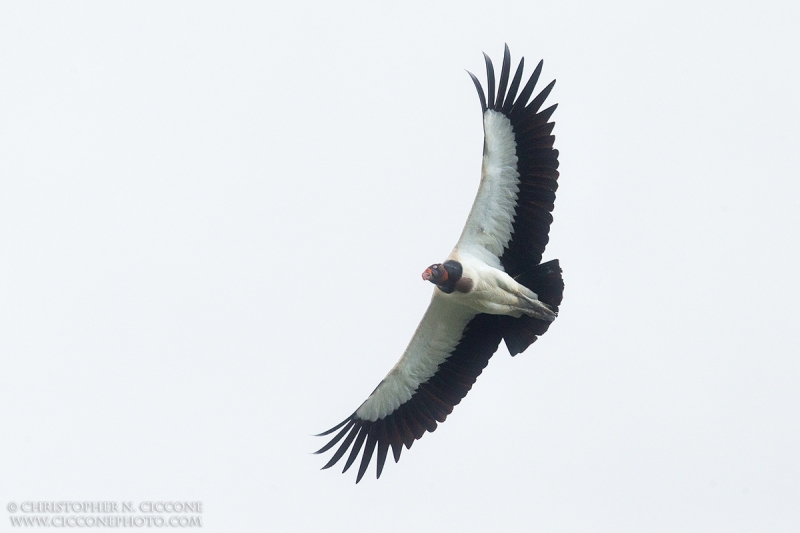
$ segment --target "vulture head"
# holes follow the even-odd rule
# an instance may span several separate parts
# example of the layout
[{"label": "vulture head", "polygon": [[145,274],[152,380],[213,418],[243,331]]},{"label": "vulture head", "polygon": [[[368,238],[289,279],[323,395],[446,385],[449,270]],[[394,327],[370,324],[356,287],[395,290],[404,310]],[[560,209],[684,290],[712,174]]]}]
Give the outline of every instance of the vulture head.
[{"label": "vulture head", "polygon": [[[471,282],[465,278],[462,281],[463,266],[457,261],[449,260],[442,263],[434,264],[427,268],[422,274],[422,279],[430,282],[434,284],[441,290],[446,293],[451,293],[455,290],[459,290],[459,292],[468,292],[471,288]],[[469,281],[469,285],[465,284]]]}]

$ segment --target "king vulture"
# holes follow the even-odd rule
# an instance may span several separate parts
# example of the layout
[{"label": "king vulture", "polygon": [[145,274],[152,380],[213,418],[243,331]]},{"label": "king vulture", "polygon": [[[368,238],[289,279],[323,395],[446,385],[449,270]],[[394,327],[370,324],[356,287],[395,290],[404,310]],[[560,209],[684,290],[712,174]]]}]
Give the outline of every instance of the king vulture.
[{"label": "king vulture", "polygon": [[377,447],[377,478],[381,473],[390,447],[396,463],[404,446],[410,449],[415,440],[436,429],[466,395],[503,340],[512,356],[522,352],[546,331],[557,315],[564,287],[558,260],[540,263],[548,238],[557,186],[558,151],[554,149],[553,122],[549,121],[557,105],[539,111],[556,81],[552,82],[530,101],[542,68],[541,60],[520,91],[524,58],[510,78],[511,55],[506,45],[498,86],[491,59],[484,54],[487,72],[487,94],[474,74],[469,73],[478,93],[482,109],[484,140],[480,187],[459,240],[445,261],[426,268],[421,277],[435,285],[431,302],[402,357],[359,408],[344,421],[318,436],[336,435],[316,453],[324,453],[338,444],[338,448],[323,469],[333,466],[350,450],[342,472],[347,471],[363,449],[356,482],[361,480]]}]

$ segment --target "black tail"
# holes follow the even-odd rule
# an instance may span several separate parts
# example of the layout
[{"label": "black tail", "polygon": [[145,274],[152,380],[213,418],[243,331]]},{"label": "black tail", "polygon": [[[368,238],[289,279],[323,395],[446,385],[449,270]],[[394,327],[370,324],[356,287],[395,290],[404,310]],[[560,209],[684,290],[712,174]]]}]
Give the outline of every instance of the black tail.
[{"label": "black tail", "polygon": [[[550,260],[522,273],[515,277],[516,281],[533,291],[538,295],[539,300],[545,303],[557,312],[562,301],[564,285],[558,260]],[[500,317],[502,322],[504,340],[509,351],[512,356],[522,352],[549,328],[551,322],[523,315],[518,318],[507,316]]]}]

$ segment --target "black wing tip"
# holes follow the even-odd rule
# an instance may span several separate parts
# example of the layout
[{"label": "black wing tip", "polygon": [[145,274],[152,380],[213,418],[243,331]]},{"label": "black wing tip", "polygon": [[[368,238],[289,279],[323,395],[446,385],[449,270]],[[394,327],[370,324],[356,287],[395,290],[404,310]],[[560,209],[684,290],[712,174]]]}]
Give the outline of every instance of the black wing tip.
[{"label": "black wing tip", "polygon": [[[380,438],[379,434],[382,429],[380,422],[370,422],[359,418],[355,414],[333,428],[316,436],[326,436],[337,430],[342,430],[334,436],[321,448],[313,453],[318,454],[326,452],[338,445],[334,454],[321,470],[329,469],[340,461],[348,451],[350,452],[345,462],[342,473],[346,473],[355,462],[359,454],[362,456],[356,479],[356,484],[360,481],[367,470],[377,444]],[[382,471],[381,456],[385,459],[385,453],[379,452],[379,468],[377,474],[378,479]]]},{"label": "black wing tip", "polygon": [[508,79],[510,71],[510,52],[507,44],[505,44],[501,69],[500,77],[497,90],[497,95],[493,105],[493,110],[502,110],[503,106],[503,102],[508,83]]},{"label": "black wing tip", "polygon": [[[519,87],[524,66],[524,57],[521,57],[513,79],[507,89],[511,61],[509,45],[504,42],[503,61],[498,88],[495,85],[495,74],[492,61],[488,54],[483,52],[487,73],[487,92],[485,93],[479,80],[472,72],[466,71],[472,79],[480,98],[482,111],[484,113],[488,110],[495,110],[509,116],[528,115],[536,112],[552,89],[556,80],[552,80],[539,94],[532,102],[528,102],[537,83],[543,67],[544,59],[540,60],[519,95],[516,94]],[[534,103],[539,104],[536,106],[529,105]]]},{"label": "black wing tip", "polygon": [[367,436],[362,455],[362,459],[359,468],[356,483],[359,482],[366,472],[371,461],[378,439],[378,424],[372,424],[367,432]]},{"label": "black wing tip", "polygon": [[329,435],[339,429],[347,423],[354,419],[354,415],[350,416],[332,428],[324,432],[318,434],[312,435],[315,437],[321,437]]},{"label": "black wing tip", "polygon": [[483,51],[487,75],[487,88],[488,92],[487,99],[488,109],[494,109],[495,99],[495,86],[494,67],[490,57]]},{"label": "black wing tip", "polygon": [[350,468],[357,458],[362,449],[365,440],[369,432],[366,425],[361,425],[358,431],[357,436],[353,444],[350,455],[349,455],[342,471],[343,474]]},{"label": "black wing tip", "polygon": [[466,72],[468,73],[472,80],[478,93],[482,109],[482,113],[486,113],[487,109],[486,99],[484,94],[483,89],[477,77],[471,72],[467,70]]}]

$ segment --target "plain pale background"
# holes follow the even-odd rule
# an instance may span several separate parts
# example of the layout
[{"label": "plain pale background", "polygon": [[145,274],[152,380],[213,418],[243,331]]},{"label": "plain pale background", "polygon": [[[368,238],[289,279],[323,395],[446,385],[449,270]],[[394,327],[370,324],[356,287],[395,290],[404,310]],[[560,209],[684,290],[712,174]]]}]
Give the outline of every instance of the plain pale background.
[{"label": "plain pale background", "polygon": [[[296,2],[3,2],[0,6],[0,439],[0,501],[202,501],[205,531],[402,531],[727,532],[800,530],[800,347],[798,332],[800,81],[800,9],[796,2]],[[502,347],[465,400],[435,433],[424,437],[376,482],[373,465],[358,486],[353,472],[317,471],[329,458],[309,454],[325,442],[310,436],[341,421],[362,402],[401,354],[431,296],[419,272],[444,258],[455,243],[477,190],[482,141],[479,101],[464,68],[484,77],[482,50],[500,63],[504,42],[529,68],[544,57],[542,84],[558,78],[553,94],[561,176],[547,259],[560,258],[567,286],[561,314],[547,335],[513,360]],[[4,510],[0,529],[12,528]]]}]

